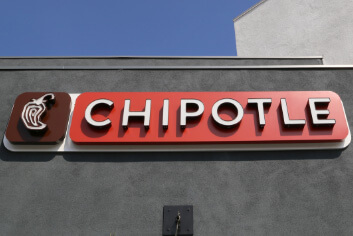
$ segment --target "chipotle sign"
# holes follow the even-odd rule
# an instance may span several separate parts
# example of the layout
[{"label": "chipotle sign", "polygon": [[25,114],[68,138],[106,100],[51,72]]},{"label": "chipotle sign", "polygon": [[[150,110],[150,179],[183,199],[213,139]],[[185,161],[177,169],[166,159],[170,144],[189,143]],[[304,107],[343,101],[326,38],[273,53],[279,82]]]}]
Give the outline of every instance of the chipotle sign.
[{"label": "chipotle sign", "polygon": [[[346,147],[350,141],[350,133],[341,99],[336,93],[328,91],[278,91],[274,92],[91,92],[79,94],[51,93],[26,93],[19,96],[15,103],[4,142],[10,150],[19,151],[41,150],[74,151],[141,151],[216,150],[267,150],[341,148]],[[47,139],[59,130],[61,134],[49,139]]]}]

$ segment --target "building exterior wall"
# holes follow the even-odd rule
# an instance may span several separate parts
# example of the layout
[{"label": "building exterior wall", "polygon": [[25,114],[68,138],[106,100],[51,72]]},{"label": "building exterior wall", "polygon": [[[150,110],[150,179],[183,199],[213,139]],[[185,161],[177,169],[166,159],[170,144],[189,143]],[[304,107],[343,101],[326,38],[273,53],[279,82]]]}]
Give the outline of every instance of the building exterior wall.
[{"label": "building exterior wall", "polygon": [[[0,150],[0,235],[162,235],[162,209],[164,205],[180,205],[189,204],[194,206],[194,235],[351,235],[353,231],[353,186],[353,145],[344,150],[241,152],[210,152],[94,153],[16,153],[7,151],[2,144]],[[71,93],[94,91],[249,91],[273,91],[332,90],[340,95],[344,104],[350,129],[352,128],[353,114],[352,86],[353,68],[326,68],[314,65],[312,69],[298,67],[275,68],[191,69],[152,69],[144,70],[124,69],[96,70],[80,69],[0,69],[0,96],[1,102],[0,132],[4,134],[14,101],[19,94],[29,91],[61,91]]]},{"label": "building exterior wall", "polygon": [[321,55],[324,57],[324,64],[353,64],[353,14],[353,2],[349,0],[336,1],[326,0],[266,0],[261,4],[241,17],[234,19],[234,23],[236,38],[237,56],[298,56]]}]

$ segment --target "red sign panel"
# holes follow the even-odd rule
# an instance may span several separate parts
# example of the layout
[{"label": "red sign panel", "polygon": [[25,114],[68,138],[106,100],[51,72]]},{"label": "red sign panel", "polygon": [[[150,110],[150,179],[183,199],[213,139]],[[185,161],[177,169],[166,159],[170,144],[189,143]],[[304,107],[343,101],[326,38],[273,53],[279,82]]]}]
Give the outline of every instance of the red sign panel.
[{"label": "red sign panel", "polygon": [[344,110],[341,100],[336,93],[325,91],[295,91],[291,92],[95,92],[83,93],[77,98],[73,114],[70,131],[70,137],[75,144],[198,144],[275,143],[335,142],[343,141],[348,135],[349,131]]}]

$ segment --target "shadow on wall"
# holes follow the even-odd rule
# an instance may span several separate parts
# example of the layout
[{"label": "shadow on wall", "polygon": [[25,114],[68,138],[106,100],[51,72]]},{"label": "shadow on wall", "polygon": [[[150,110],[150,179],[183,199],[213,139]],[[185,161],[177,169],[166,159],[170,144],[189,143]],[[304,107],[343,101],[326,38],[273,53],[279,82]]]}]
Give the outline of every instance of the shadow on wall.
[{"label": "shadow on wall", "polygon": [[0,149],[0,158],[2,161],[15,162],[46,162],[50,161],[58,156],[62,156],[67,162],[163,162],[186,161],[254,161],[283,160],[332,159],[340,157],[343,150],[323,150],[301,151],[267,151],[263,152],[259,151],[224,152],[131,152],[99,153],[53,153],[27,152],[21,153],[11,152],[7,150],[2,141]]}]

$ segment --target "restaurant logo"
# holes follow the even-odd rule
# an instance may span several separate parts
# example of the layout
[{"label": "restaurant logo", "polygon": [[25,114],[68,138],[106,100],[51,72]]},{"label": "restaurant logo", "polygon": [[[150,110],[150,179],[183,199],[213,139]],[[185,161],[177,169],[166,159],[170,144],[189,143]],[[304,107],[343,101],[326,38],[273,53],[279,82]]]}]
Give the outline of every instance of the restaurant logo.
[{"label": "restaurant logo", "polygon": [[68,122],[71,109],[71,98],[68,93],[58,92],[52,93],[30,92],[28,93],[24,93],[18,96],[13,107],[12,113],[9,121],[6,133],[6,137],[11,143],[18,144],[56,144],[62,141],[65,137]]},{"label": "restaurant logo", "polygon": [[46,94],[41,97],[37,99],[33,99],[24,106],[21,117],[22,120],[27,129],[33,131],[42,131],[46,129],[47,125],[41,122],[41,120],[42,116],[46,114],[47,109],[47,105],[49,105],[49,103],[55,103],[55,98],[54,94],[50,93]]},{"label": "restaurant logo", "polygon": [[[278,91],[274,92],[91,92],[80,94],[54,93],[23,93],[16,99],[4,140],[5,146],[14,151],[32,150],[41,151],[46,150],[69,151],[133,151],[146,150],[150,151],[209,150],[278,150],[301,149],[335,149],[347,147],[351,139],[350,133],[342,101],[336,93],[328,91]],[[71,100],[74,105],[71,109]]]}]

